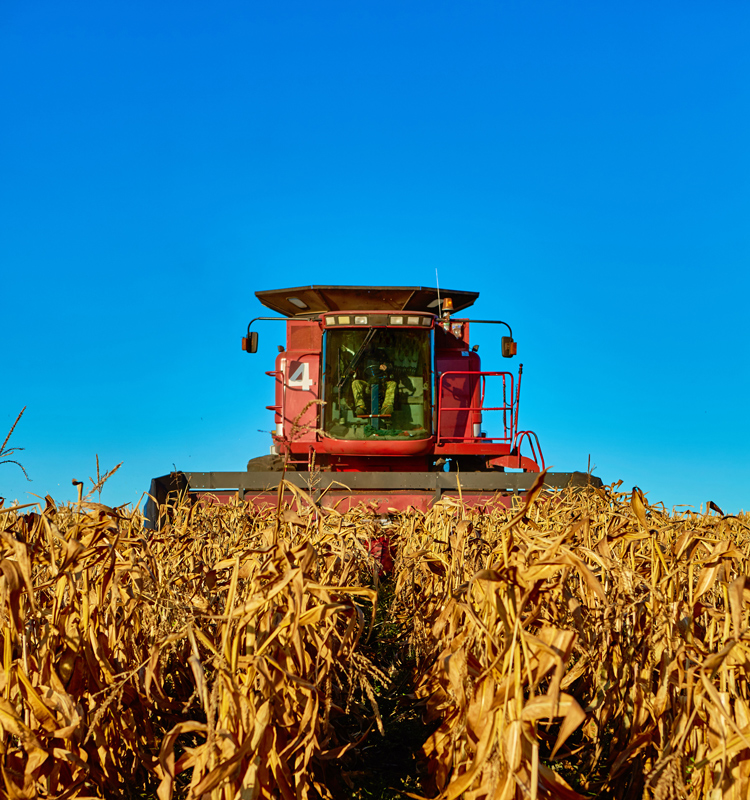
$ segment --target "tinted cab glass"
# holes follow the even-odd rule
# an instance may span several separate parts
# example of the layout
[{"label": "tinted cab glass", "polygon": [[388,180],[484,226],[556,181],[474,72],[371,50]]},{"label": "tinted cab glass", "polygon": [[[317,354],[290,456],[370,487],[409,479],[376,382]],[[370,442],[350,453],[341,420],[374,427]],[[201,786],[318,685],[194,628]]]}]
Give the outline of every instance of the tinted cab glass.
[{"label": "tinted cab glass", "polygon": [[325,336],[324,411],[324,431],[329,436],[342,439],[397,438],[428,438],[431,434],[430,331],[410,328],[385,328],[328,329]]}]

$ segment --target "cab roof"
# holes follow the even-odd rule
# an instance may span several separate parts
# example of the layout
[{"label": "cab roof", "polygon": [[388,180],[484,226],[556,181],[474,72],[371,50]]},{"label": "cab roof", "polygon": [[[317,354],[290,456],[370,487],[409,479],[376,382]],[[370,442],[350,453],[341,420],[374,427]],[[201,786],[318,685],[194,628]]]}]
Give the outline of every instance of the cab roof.
[{"label": "cab roof", "polygon": [[439,301],[452,298],[454,313],[470,307],[479,296],[479,292],[421,287],[341,286],[327,286],[313,285],[309,286],[259,291],[255,292],[256,296],[263,305],[287,317],[308,317],[331,311],[359,310],[364,311],[407,311],[440,314]]}]

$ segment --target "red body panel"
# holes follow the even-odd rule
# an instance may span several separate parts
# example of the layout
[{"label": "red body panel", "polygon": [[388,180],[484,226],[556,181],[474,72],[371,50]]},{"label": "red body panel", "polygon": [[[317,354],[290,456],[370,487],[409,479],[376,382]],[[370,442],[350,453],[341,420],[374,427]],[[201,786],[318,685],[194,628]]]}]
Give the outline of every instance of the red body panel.
[{"label": "red body panel", "polygon": [[424,439],[402,440],[348,440],[334,439],[321,436],[313,447],[316,453],[325,453],[335,455],[364,456],[398,458],[432,453],[434,449],[435,439],[431,437]]},{"label": "red body panel", "polygon": [[481,412],[468,410],[480,406],[480,382],[477,374],[480,368],[480,360],[478,354],[468,351],[449,351],[443,354],[438,353],[436,360],[438,365],[438,378],[443,377],[439,383],[440,439],[465,441],[480,437],[481,421]]},{"label": "red body panel", "polygon": [[276,435],[298,444],[297,451],[307,453],[311,444],[317,441],[317,432],[320,406],[318,402],[321,394],[320,379],[320,365],[322,349],[322,330],[317,322],[289,320],[287,324],[287,349],[277,355],[275,372],[276,386],[275,391]]},{"label": "red body panel", "polygon": [[[322,368],[325,321],[323,317],[311,319],[288,319],[287,324],[287,348],[276,357],[276,370],[267,374],[275,377],[275,405],[267,407],[275,412],[276,431],[273,438],[277,452],[299,467],[314,460],[318,468],[335,471],[404,471],[429,469],[437,457],[456,458],[470,456],[491,459],[491,467],[540,471],[541,452],[522,457],[518,453],[516,430],[519,396],[513,397],[514,381],[511,373],[482,373],[479,355],[470,349],[470,321],[460,319],[444,321],[436,317],[434,325],[432,437],[411,439],[361,438],[333,438],[321,432],[323,381]],[[483,404],[487,378],[503,381],[503,405],[490,409]],[[481,431],[488,411],[496,412],[496,418],[490,420],[499,431],[489,437]],[[352,320],[360,313],[373,313],[347,310]]]}]

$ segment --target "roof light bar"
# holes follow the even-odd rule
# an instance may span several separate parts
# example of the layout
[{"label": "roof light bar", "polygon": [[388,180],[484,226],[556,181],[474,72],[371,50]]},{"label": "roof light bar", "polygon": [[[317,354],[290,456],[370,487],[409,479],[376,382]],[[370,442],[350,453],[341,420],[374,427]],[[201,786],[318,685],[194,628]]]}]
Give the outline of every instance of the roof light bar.
[{"label": "roof light bar", "polygon": [[379,313],[371,315],[326,315],[324,318],[326,326],[349,326],[353,325],[360,326],[368,325],[381,326],[385,324],[395,326],[431,327],[433,320],[432,316],[428,315],[411,316],[397,315],[388,315]]}]

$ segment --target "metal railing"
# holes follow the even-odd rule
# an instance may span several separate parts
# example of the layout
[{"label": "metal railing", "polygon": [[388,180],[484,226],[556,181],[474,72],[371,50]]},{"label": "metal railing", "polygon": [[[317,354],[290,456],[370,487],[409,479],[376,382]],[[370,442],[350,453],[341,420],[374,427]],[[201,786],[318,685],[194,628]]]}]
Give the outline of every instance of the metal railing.
[{"label": "metal railing", "polygon": [[[514,374],[507,372],[447,371],[440,374],[438,382],[438,405],[436,429],[437,443],[473,441],[480,438],[486,442],[507,442],[513,444],[516,437],[518,414],[518,396],[514,389]],[[480,381],[479,405],[446,406],[443,399],[451,394],[450,379],[459,376],[465,378],[469,389],[455,387],[452,394],[454,400],[458,396],[471,402],[476,390],[476,381]],[[481,435],[482,415],[486,412],[502,412],[503,424],[503,436],[484,437]],[[492,407],[485,405],[487,378],[502,377],[502,405]],[[446,431],[451,429],[450,415],[466,415],[466,435],[447,435]],[[459,427],[458,419],[453,428]]]},{"label": "metal railing", "polygon": [[275,379],[275,381],[281,383],[281,400],[280,404],[265,407],[273,412],[280,417],[280,422],[275,420],[275,436],[282,439],[284,435],[285,409],[286,405],[286,379],[285,374],[286,372],[287,358],[280,359],[280,370],[265,371],[265,374]]},{"label": "metal railing", "polygon": [[[543,471],[545,468],[545,463],[540,444],[536,433],[531,431],[516,432],[513,448],[513,452],[518,454],[520,460],[521,446],[524,440],[527,441],[532,454],[532,460],[538,464]],[[519,460],[519,467],[521,466]]]}]

